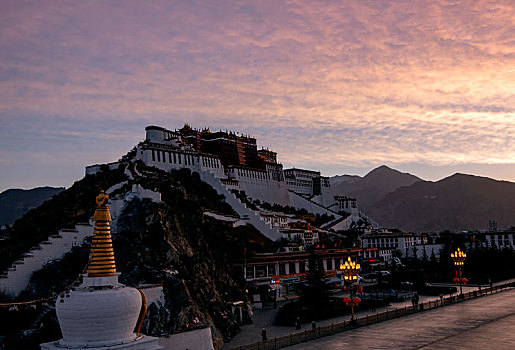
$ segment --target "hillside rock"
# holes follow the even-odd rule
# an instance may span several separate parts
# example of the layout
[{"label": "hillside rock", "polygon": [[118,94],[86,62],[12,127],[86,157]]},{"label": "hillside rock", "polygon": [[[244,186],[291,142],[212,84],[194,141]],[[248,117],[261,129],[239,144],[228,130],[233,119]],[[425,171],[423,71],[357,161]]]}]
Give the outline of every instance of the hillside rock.
[{"label": "hillside rock", "polygon": [[[104,181],[104,185],[112,186],[115,178],[120,182],[129,182],[112,197],[125,195],[124,191],[130,191],[132,184],[137,184],[144,188],[161,193],[161,203],[135,197],[124,206],[113,225],[118,229],[113,234],[113,242],[117,271],[121,272],[120,282],[130,286],[158,284],[163,287],[164,301],[150,305],[143,328],[148,334],[157,336],[187,329],[200,323],[210,325],[217,349],[239,331],[239,326],[235,324],[231,312],[230,303],[234,301],[247,301],[244,278],[242,269],[232,264],[233,259],[242,259],[245,246],[250,251],[269,249],[274,244],[247,225],[233,228],[231,224],[203,215],[205,210],[234,215],[233,210],[213,188],[201,181],[198,174],[185,169],[168,173],[138,164],[132,178],[111,173],[99,174],[82,182],[80,188],[88,192],[89,202],[84,203],[74,196],[83,196],[83,191],[69,189],[59,195],[68,202],[81,203],[81,208],[74,207],[74,212],[90,213],[89,207],[94,208],[94,199],[99,190],[95,180]],[[88,246],[75,248],[61,260],[52,262],[34,274],[29,288],[19,296],[21,301],[45,297],[61,291],[72,283],[77,276],[84,271],[88,255]],[[19,334],[26,334],[22,328],[12,340],[14,342],[23,341],[27,344],[37,344],[43,340],[59,339],[58,330],[54,327],[35,332],[31,342]],[[35,210],[31,217],[42,221],[49,212],[60,217],[68,213],[58,201]],[[16,230],[26,226],[15,225],[12,243],[24,237]],[[55,313],[49,313],[53,321],[55,326]],[[90,190],[83,188],[87,184]]]}]

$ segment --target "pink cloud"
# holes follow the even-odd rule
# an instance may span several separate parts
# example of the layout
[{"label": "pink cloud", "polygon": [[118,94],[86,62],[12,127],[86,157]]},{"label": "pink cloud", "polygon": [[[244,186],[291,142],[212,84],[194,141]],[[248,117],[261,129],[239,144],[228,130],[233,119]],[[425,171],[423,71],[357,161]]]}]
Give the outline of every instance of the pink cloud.
[{"label": "pink cloud", "polygon": [[[140,120],[156,121],[171,127],[186,121],[225,128],[256,130],[263,144],[281,151],[281,159],[294,163],[298,160],[325,165],[354,164],[362,166],[376,162],[425,162],[431,164],[453,164],[458,162],[515,163],[514,139],[515,73],[515,9],[510,2],[468,1],[329,1],[319,2],[291,1],[143,2],[34,2],[4,2],[0,4],[0,121],[17,114],[31,115],[42,124],[49,115],[98,123],[106,119],[133,122]],[[309,142],[311,148],[293,147],[300,136]],[[281,132],[264,131],[274,127]]]}]

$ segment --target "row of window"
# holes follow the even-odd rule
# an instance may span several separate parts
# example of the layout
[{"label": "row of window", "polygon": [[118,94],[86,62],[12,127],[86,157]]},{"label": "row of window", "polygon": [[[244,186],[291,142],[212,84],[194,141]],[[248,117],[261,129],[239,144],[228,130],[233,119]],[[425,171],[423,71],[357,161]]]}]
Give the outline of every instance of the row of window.
[{"label": "row of window", "polygon": [[356,202],[354,201],[350,201],[350,205],[349,206],[349,201],[343,201],[345,202],[340,202],[340,209],[349,208],[357,208]]},{"label": "row of window", "polygon": [[192,155],[179,153],[156,150],[152,149],[152,161],[162,162],[166,163],[168,157],[168,162],[171,163],[189,165],[194,165],[194,158]]},{"label": "row of window", "polygon": [[[167,163],[190,165],[195,165],[195,160],[196,156],[188,154],[184,154],[180,153],[157,150],[152,149],[152,161]],[[220,167],[220,163],[215,159],[207,157],[201,157],[202,159],[203,166],[207,167],[218,168]]]},{"label": "row of window", "polygon": [[504,236],[504,240],[510,240],[510,236],[513,236],[511,235],[493,235],[489,236],[486,236],[490,238],[490,240],[494,240],[492,239],[498,240],[502,240]]},{"label": "row of window", "polygon": [[301,187],[312,187],[312,183],[301,183],[297,181],[298,182],[292,181],[287,181],[287,185]]},{"label": "row of window", "polygon": [[[261,265],[255,265],[247,266],[246,271],[246,279],[256,278],[278,276],[290,274],[305,273],[307,270],[309,265],[307,261],[298,261],[298,270],[295,262]],[[323,260],[326,262],[325,267],[325,271],[330,271],[339,268],[340,265],[340,259],[335,257],[333,266],[333,259],[329,259]],[[286,268],[288,264],[288,272]],[[343,258],[341,261],[342,263],[344,259]],[[277,264],[277,270],[275,269]]]},{"label": "row of window", "polygon": [[259,179],[263,179],[267,180],[270,178],[269,177],[268,173],[259,171],[254,171],[250,170],[242,169],[237,168],[236,171],[238,176],[241,177],[255,178]]},{"label": "row of window", "polygon": [[219,168],[219,164],[218,160],[214,159],[215,158],[206,157],[202,157],[202,162],[204,167]]}]

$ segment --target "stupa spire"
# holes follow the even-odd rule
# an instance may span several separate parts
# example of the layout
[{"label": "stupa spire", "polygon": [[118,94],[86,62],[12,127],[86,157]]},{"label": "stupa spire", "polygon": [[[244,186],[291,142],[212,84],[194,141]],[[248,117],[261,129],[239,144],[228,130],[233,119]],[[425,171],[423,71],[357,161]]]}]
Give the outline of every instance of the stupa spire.
[{"label": "stupa spire", "polygon": [[96,198],[96,202],[97,206],[92,220],[95,221],[94,236],[93,236],[87,272],[88,277],[104,277],[115,276],[116,268],[110,228],[111,217],[109,211],[109,207],[107,204],[109,196],[102,191]]}]

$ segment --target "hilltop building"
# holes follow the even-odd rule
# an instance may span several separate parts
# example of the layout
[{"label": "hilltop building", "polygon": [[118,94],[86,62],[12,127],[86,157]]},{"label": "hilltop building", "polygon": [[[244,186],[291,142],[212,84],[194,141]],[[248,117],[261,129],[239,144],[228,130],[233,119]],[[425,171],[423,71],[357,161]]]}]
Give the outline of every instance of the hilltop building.
[{"label": "hilltop building", "polygon": [[[259,212],[251,210],[242,202],[242,198],[306,210],[310,213],[335,218],[323,229],[346,230],[360,222],[375,223],[358,211],[355,201],[351,210],[343,210],[331,191],[329,178],[323,176],[317,171],[293,168],[284,170],[282,164],[278,162],[276,152],[263,148],[258,150],[256,139],[250,136],[228,131],[213,132],[208,129],[199,130],[186,125],[182,128],[173,131],[157,126],[147,126],[145,140],[137,145],[133,159],[141,161],[147,165],[166,171],[177,170],[185,168],[198,173],[202,179],[218,191],[241,217],[249,219],[251,224],[257,228],[262,234],[275,241],[285,237],[279,230],[263,220]],[[94,174],[102,170],[102,165],[86,166],[86,174]],[[120,166],[121,162],[104,165],[111,169]],[[317,240],[308,234],[306,238],[312,242]]]}]

